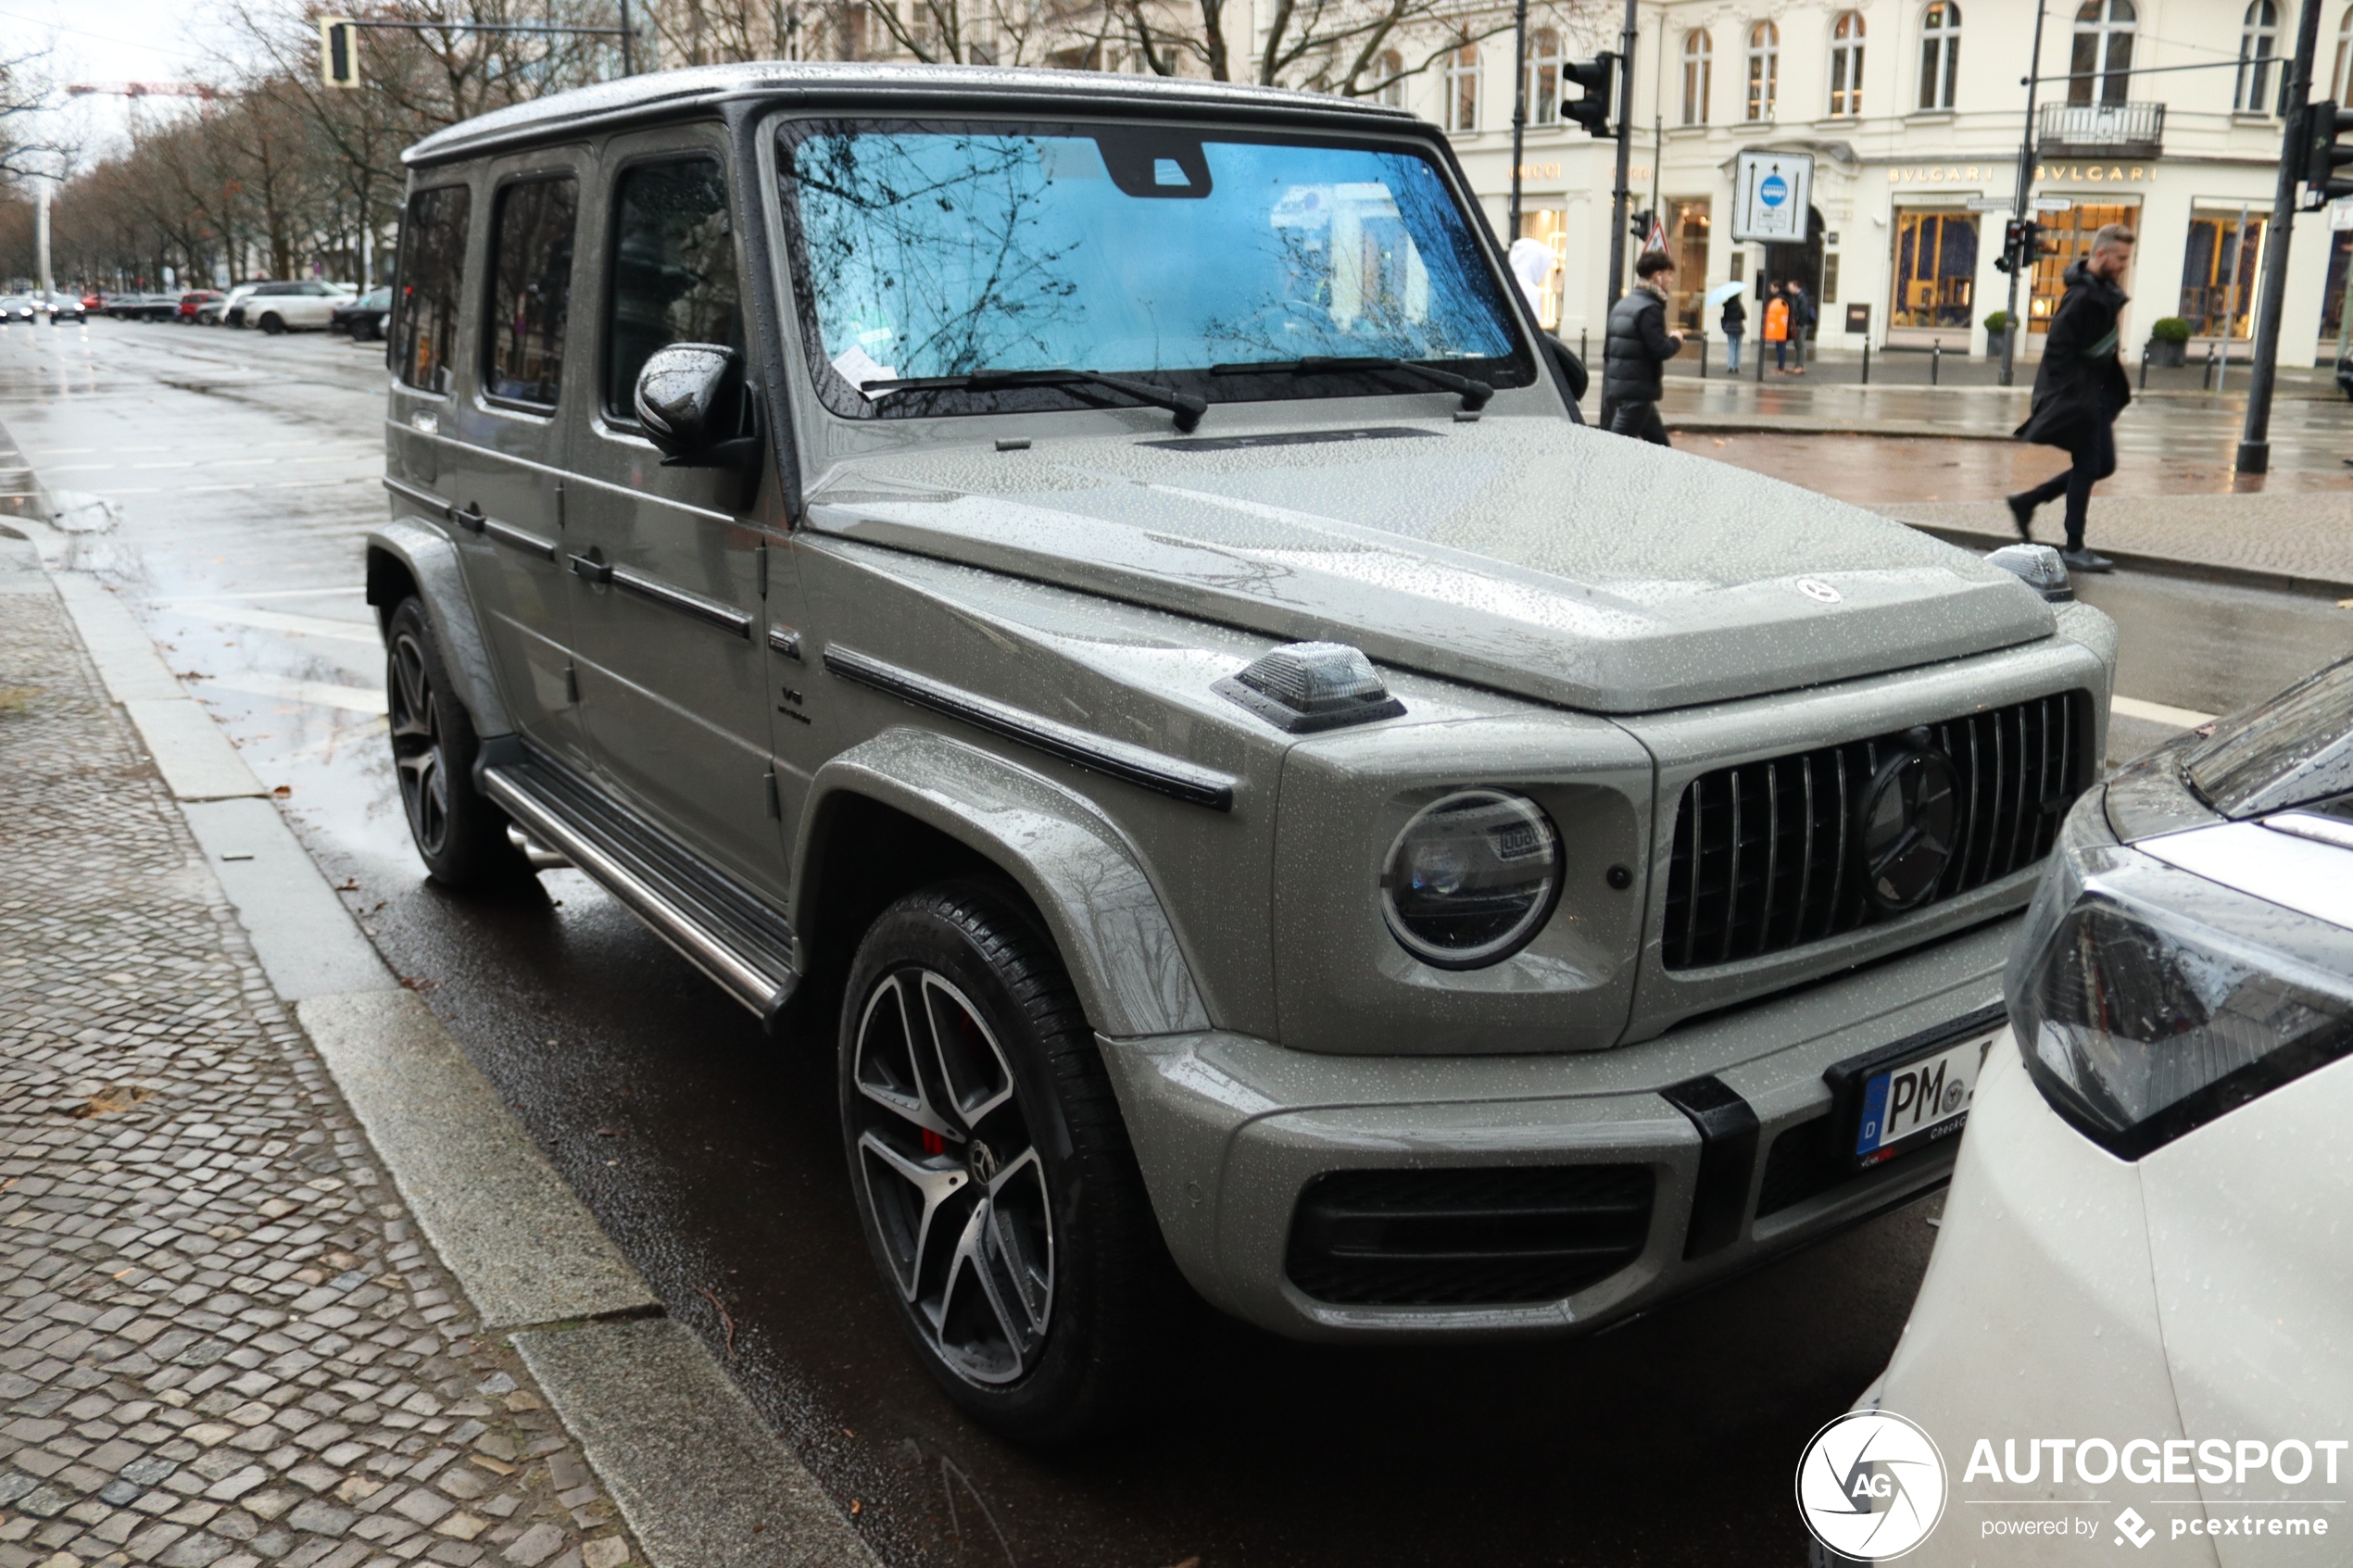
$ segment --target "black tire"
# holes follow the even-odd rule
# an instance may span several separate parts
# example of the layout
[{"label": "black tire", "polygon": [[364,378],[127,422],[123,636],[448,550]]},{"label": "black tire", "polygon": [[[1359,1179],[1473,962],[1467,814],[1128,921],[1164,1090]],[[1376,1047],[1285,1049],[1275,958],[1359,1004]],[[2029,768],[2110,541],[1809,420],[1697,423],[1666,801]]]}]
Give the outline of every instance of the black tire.
[{"label": "black tire", "polygon": [[480,744],[468,713],[458,700],[422,599],[410,596],[396,607],[387,624],[387,689],[390,738],[402,802],[415,846],[433,880],[455,888],[472,888],[512,881],[529,874],[528,863],[507,838],[507,816],[476,789],[472,772]]},{"label": "black tire", "polygon": [[1059,1446],[1101,1432],[1138,1414],[1188,1343],[1197,1306],[1165,1250],[1094,1038],[1051,940],[1020,899],[990,883],[960,880],[916,892],[886,908],[861,941],[846,988],[838,1042],[844,1137],[856,1206],[887,1295],[933,1377],[973,1419],[1016,1442]]},{"label": "black tire", "polygon": [[274,313],[263,315],[258,325],[267,335],[277,335],[285,332],[286,328],[282,319]]}]

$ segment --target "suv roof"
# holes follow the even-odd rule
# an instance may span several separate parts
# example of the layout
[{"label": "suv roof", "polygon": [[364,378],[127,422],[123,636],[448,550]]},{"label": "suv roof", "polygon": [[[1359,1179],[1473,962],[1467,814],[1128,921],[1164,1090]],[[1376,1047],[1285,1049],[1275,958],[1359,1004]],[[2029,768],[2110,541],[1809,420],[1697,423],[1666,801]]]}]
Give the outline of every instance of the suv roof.
[{"label": "suv roof", "polygon": [[1069,112],[1132,111],[1139,105],[1297,118],[1372,119],[1390,129],[1419,123],[1411,112],[1362,100],[1251,85],[1090,71],[986,67],[889,66],[817,62],[767,62],[693,68],[619,79],[493,111],[428,135],[403,154],[404,163],[421,168],[515,144],[531,143],[613,122],[659,119],[732,100],[791,95],[852,100],[860,96],[978,102],[993,99]]}]

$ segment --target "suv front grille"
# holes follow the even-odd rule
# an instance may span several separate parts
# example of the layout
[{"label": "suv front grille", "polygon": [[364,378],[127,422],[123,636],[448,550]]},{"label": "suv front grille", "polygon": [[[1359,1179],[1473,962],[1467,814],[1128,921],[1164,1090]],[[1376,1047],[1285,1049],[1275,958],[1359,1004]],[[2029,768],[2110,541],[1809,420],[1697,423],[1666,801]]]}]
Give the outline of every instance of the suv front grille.
[{"label": "suv front grille", "polygon": [[1644,1165],[1610,1165],[1341,1172],[1320,1176],[1304,1190],[1295,1213],[1286,1267],[1290,1280],[1308,1296],[1335,1304],[1423,1305],[1493,1305],[1558,1300],[1604,1279],[1639,1258],[1647,1238],[1655,1193],[1654,1172]]},{"label": "suv front grille", "polygon": [[[1717,770],[1694,779],[1683,793],[1675,822],[1662,940],[1664,966],[1671,970],[1710,966],[1790,949],[1892,918],[1867,899],[1855,849],[1856,812],[1881,763],[1907,745],[1900,733]],[[2089,707],[2082,693],[2058,694],[1926,726],[1958,774],[1957,847],[1924,908],[2006,876],[2045,857],[2068,809],[2091,776]]]}]

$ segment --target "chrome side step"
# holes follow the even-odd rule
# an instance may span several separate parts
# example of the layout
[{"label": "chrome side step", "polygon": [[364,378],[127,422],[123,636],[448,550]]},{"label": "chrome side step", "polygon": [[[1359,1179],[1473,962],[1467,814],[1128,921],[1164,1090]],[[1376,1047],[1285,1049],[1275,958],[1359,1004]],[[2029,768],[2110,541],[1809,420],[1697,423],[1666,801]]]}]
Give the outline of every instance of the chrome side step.
[{"label": "chrome side step", "polygon": [[675,949],[772,1027],[799,983],[780,920],[770,933],[758,932],[724,912],[725,904],[744,902],[742,894],[718,897],[686,884],[610,827],[597,822],[585,802],[565,798],[576,791],[564,788],[540,768],[528,762],[484,769],[480,774],[486,794],[510,815],[524,835],[553,851],[610,892]]}]

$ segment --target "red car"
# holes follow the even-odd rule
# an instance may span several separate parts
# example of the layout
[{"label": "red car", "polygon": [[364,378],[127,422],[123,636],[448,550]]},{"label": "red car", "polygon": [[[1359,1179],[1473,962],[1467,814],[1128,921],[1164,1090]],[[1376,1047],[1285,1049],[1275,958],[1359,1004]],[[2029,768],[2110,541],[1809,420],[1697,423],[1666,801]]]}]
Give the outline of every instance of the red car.
[{"label": "red car", "polygon": [[223,295],[219,291],[198,290],[183,293],[179,301],[174,320],[182,324],[193,324],[197,320],[199,308],[206,303],[221,299]]},{"label": "red car", "polygon": [[94,312],[104,308],[105,301],[103,294],[95,290],[82,296],[82,303],[85,311]]}]

